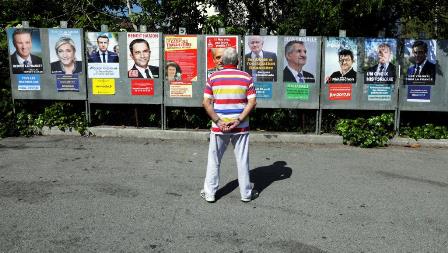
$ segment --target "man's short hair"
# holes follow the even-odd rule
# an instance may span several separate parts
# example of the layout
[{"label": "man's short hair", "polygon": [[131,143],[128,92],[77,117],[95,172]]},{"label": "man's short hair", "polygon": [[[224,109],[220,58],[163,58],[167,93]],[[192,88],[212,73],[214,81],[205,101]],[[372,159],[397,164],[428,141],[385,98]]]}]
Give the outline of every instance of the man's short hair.
[{"label": "man's short hair", "polygon": [[347,49],[343,49],[339,51],[338,54],[339,59],[341,55],[342,56],[348,56],[346,55],[350,56],[352,61],[354,60],[353,52],[351,50]]},{"label": "man's short hair", "polygon": [[296,44],[304,45],[304,42],[303,41],[295,40],[291,40],[293,41],[289,41],[285,46],[285,56],[286,56],[292,52],[293,50],[293,45]]},{"label": "man's short hair", "polygon": [[418,47],[422,47],[423,48],[425,53],[429,52],[428,51],[428,46],[424,41],[418,40],[414,42],[412,46],[412,48]]},{"label": "man's short hair", "polygon": [[387,43],[383,43],[379,44],[377,48],[379,49],[382,48],[386,47],[390,50],[388,51],[392,51],[392,50],[391,46]]},{"label": "man's short hair", "polygon": [[133,55],[133,48],[134,44],[139,43],[145,43],[147,46],[149,50],[150,48],[149,44],[146,40],[140,38],[133,40],[129,45],[129,49],[132,55]]},{"label": "man's short hair", "polygon": [[31,38],[32,36],[32,31],[31,29],[27,29],[19,28],[20,29],[16,29],[13,33],[12,38],[13,36],[13,42],[14,44],[14,39],[16,35],[25,34],[29,34]]},{"label": "man's short hair", "polygon": [[100,38],[104,38],[108,40],[109,42],[109,37],[107,35],[103,34],[101,36],[100,34],[97,38],[97,42]]},{"label": "man's short hair", "polygon": [[260,38],[260,39],[263,45],[264,43],[264,37],[260,35],[252,35],[254,36],[249,36],[248,38],[248,42],[246,43],[250,44],[251,40],[256,37]]},{"label": "man's short hair", "polygon": [[238,54],[236,49],[231,47],[229,47],[224,50],[221,60],[222,58],[222,63],[225,65],[237,65],[238,63]]}]

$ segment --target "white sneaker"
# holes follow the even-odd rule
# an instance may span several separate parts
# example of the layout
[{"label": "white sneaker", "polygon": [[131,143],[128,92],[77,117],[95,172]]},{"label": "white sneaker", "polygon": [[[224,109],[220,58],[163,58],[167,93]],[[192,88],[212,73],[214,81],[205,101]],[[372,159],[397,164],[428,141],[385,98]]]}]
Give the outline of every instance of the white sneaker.
[{"label": "white sneaker", "polygon": [[244,202],[249,202],[257,198],[258,198],[259,194],[259,192],[257,190],[253,189],[252,189],[250,197],[246,198],[241,198],[241,201]]},{"label": "white sneaker", "polygon": [[200,194],[202,198],[206,200],[207,202],[211,203],[215,202],[215,196],[211,196],[206,194],[204,190],[201,190]]}]

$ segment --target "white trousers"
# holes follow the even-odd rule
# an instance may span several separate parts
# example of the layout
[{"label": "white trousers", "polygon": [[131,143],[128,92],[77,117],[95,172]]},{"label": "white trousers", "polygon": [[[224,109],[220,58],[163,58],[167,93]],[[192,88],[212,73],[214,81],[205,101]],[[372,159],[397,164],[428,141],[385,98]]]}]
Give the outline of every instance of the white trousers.
[{"label": "white trousers", "polygon": [[249,134],[222,135],[211,133],[210,138],[207,167],[206,175],[204,183],[204,190],[207,195],[214,196],[219,187],[220,167],[222,158],[229,142],[232,142],[238,171],[238,181],[240,190],[241,198],[250,198],[252,189],[249,176]]}]

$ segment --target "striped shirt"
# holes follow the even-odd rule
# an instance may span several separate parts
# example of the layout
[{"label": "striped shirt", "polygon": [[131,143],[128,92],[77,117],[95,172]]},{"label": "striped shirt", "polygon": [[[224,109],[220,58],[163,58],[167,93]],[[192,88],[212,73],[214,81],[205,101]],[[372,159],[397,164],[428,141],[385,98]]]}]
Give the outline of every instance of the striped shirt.
[{"label": "striped shirt", "polygon": [[[223,70],[214,73],[208,78],[203,97],[213,99],[213,106],[214,110],[223,122],[229,122],[237,119],[247,105],[249,99],[256,98],[256,92],[252,77],[247,73],[236,69],[236,66],[230,65],[225,65]],[[231,133],[247,133],[249,130],[249,120],[248,117],[238,125],[236,128],[232,129]],[[217,125],[213,121],[211,131],[214,133],[219,134],[223,134]]]}]

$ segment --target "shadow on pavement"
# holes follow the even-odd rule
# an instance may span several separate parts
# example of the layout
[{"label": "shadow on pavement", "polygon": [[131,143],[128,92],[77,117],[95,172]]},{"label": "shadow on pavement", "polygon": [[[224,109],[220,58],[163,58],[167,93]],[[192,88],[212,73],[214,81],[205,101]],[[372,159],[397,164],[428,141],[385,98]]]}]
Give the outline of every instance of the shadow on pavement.
[{"label": "shadow on pavement", "polygon": [[[283,180],[290,177],[292,173],[292,168],[286,167],[287,163],[284,161],[277,161],[270,165],[266,166],[258,167],[250,171],[250,180],[254,185],[254,189],[258,190],[261,193],[265,189],[270,186],[273,182]],[[238,187],[238,181],[239,180],[235,179],[224,186],[217,191],[215,196],[217,200],[226,195],[230,193]]]}]

